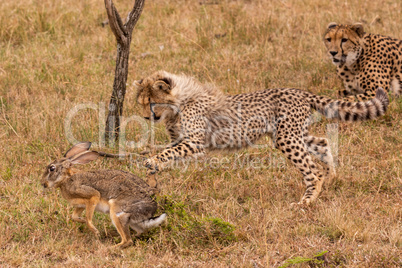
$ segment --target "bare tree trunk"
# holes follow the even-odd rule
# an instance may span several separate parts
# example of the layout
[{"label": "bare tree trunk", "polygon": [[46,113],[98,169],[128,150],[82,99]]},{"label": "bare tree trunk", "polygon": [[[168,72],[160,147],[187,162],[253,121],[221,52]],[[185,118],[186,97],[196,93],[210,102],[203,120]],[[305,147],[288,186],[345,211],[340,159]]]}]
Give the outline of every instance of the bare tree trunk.
[{"label": "bare tree trunk", "polygon": [[115,36],[117,41],[117,51],[115,75],[113,86],[113,90],[109,105],[109,112],[107,118],[105,130],[106,138],[106,142],[111,145],[119,138],[120,126],[120,117],[122,116],[124,99],[126,91],[126,87],[128,71],[128,62],[133,29],[139,18],[143,9],[145,0],[135,0],[134,6],[132,10],[129,14],[126,22],[124,25],[119,14],[114,5],[112,0],[104,0],[109,22],[111,29]]}]

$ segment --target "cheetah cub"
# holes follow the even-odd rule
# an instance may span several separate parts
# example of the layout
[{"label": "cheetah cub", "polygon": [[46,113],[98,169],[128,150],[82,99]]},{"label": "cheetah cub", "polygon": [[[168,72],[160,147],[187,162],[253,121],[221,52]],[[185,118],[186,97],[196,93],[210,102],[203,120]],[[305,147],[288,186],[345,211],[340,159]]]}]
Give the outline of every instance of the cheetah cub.
[{"label": "cheetah cub", "polygon": [[[96,151],[89,151],[91,143],[85,142],[74,145],[62,158],[54,161],[48,165],[42,179],[42,183],[45,188],[60,188],[62,196],[75,207],[72,217],[74,221],[86,223],[92,232],[98,236],[99,232],[92,222],[93,215],[95,210],[104,213],[109,213],[113,223],[121,237],[123,241],[115,246],[126,247],[132,245],[133,242],[130,236],[129,226],[136,231],[138,236],[148,229],[158,226],[166,220],[166,214],[152,218],[157,209],[157,203],[150,197],[156,189],[152,188],[140,178],[128,172],[116,170],[102,170],[84,172],[72,167],[77,164],[85,164],[96,159],[99,155]],[[86,209],[85,219],[81,218],[80,215]]]},{"label": "cheetah cub", "polygon": [[358,23],[351,25],[346,25],[338,24],[333,22],[328,25],[324,37],[324,42],[331,60],[337,67],[337,73],[344,83],[345,88],[339,91],[339,96],[344,97],[345,100],[354,101],[356,100],[361,101],[372,99],[375,95],[375,91],[379,86],[399,97],[402,92],[402,40],[375,34],[365,33],[362,25]]},{"label": "cheetah cub", "polygon": [[[384,114],[388,104],[388,97],[385,91],[379,87],[375,98],[366,102],[358,102],[354,103],[334,100],[294,88],[278,88],[234,95],[225,95],[214,86],[202,84],[193,78],[185,75],[175,75],[164,71],[160,71],[135,83],[137,90],[137,103],[142,106],[144,118],[164,123],[169,134],[172,142],[164,151],[146,160],[144,164],[151,174],[162,170],[177,159],[203,154],[208,150],[223,149],[237,149],[249,146],[254,146],[261,137],[268,135],[272,137],[275,145],[303,174],[307,190],[299,203],[308,204],[316,199],[320,192],[325,177],[329,177],[335,173],[333,159],[327,139],[310,136],[307,128],[310,123],[311,109],[315,109],[327,117],[349,122],[372,119]],[[325,169],[325,176],[318,164],[313,162],[312,156],[316,157],[324,163]]]}]

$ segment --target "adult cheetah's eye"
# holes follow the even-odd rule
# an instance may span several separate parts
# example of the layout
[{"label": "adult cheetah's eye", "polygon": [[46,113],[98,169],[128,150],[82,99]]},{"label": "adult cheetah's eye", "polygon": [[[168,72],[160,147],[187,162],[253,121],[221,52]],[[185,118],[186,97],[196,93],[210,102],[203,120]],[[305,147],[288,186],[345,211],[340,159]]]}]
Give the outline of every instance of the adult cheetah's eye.
[{"label": "adult cheetah's eye", "polygon": [[331,42],[331,38],[327,38],[325,39],[329,42]]},{"label": "adult cheetah's eye", "polygon": [[342,38],[341,42],[343,43],[349,40],[345,38]]}]

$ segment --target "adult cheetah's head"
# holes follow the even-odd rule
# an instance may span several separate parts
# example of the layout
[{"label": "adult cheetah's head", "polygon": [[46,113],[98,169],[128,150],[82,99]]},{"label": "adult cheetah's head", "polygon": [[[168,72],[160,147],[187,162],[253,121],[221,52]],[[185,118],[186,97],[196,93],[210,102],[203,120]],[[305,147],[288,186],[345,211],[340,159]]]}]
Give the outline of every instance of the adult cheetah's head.
[{"label": "adult cheetah's head", "polygon": [[361,55],[363,38],[365,33],[362,25],[358,23],[351,25],[343,25],[332,22],[328,26],[324,36],[324,42],[328,51],[328,54],[332,61],[336,66],[341,66],[345,64],[348,66],[352,65],[359,57]]},{"label": "adult cheetah's head", "polygon": [[161,121],[165,119],[175,117],[178,113],[178,107],[176,103],[176,99],[172,92],[174,88],[174,80],[171,74],[163,71],[159,71],[150,76],[140,80],[134,82],[134,85],[137,90],[137,102],[142,108],[142,114],[144,118],[148,120]]}]

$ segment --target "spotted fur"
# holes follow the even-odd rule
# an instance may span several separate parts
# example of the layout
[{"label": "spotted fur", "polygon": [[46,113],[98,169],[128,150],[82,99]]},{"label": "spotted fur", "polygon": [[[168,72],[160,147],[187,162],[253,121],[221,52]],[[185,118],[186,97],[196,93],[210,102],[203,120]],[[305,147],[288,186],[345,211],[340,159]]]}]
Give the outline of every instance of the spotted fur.
[{"label": "spotted fur", "polygon": [[375,34],[365,33],[362,24],[345,25],[330,23],[327,28],[324,38],[324,42],[328,51],[328,54],[332,61],[337,67],[337,74],[343,81],[345,88],[339,91],[339,95],[346,100],[353,101],[362,101],[371,99],[375,96],[375,92],[378,87],[382,87],[387,91],[399,96],[402,94],[402,41],[389,37]]},{"label": "spotted fur", "polygon": [[[326,177],[335,175],[334,165],[328,142],[325,138],[315,137],[310,135],[307,128],[310,122],[311,109],[316,109],[327,117],[347,121],[369,120],[385,114],[388,103],[388,96],[382,89],[378,89],[376,98],[366,102],[353,103],[331,99],[293,88],[283,88],[267,89],[254,92],[234,95],[226,95],[213,86],[201,84],[191,77],[174,75],[164,71],[160,71],[148,77],[135,83],[137,90],[137,101],[143,108],[143,117],[164,122],[173,144],[160,153],[146,160],[145,164],[151,174],[164,169],[170,162],[180,158],[203,154],[208,150],[219,149],[236,149],[253,145],[260,138],[265,135],[271,135],[275,145],[300,171],[303,175],[307,189],[300,203],[308,204],[316,198],[320,192],[324,179],[324,175],[319,165],[313,162],[311,155],[316,157],[324,163]],[[158,109],[156,104],[163,104]],[[154,107],[151,112],[150,103]]]}]

